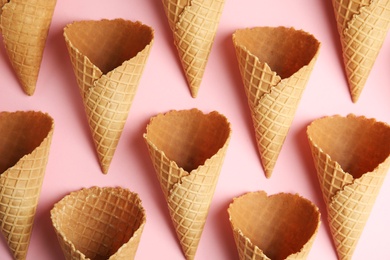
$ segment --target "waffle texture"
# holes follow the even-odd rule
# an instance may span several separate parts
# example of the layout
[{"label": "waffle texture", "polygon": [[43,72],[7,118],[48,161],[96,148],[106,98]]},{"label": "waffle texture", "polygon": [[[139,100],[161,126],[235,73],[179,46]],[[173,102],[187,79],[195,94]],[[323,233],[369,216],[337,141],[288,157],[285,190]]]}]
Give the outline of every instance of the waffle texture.
[{"label": "waffle texture", "polygon": [[156,174],[167,202],[171,218],[186,259],[194,259],[208,213],[230,138],[231,132],[230,124],[224,116],[216,112],[205,114],[195,108],[191,110],[171,111],[165,114],[160,114],[151,118],[144,136]]},{"label": "waffle texture", "polygon": [[191,93],[192,97],[196,97],[198,93],[207,63],[214,41],[218,26],[225,2],[225,0],[162,0],[165,12],[171,29],[173,33],[174,43],[177,49],[181,62]]},{"label": "waffle texture", "polygon": [[84,106],[93,139],[103,173],[107,173],[112,160],[126,121],[154,40],[154,33],[152,28],[137,22],[133,22],[120,19],[113,20],[87,21],[74,22],[64,28],[64,35]]},{"label": "waffle texture", "polygon": [[390,125],[360,116],[348,115],[347,117],[335,116],[318,119],[312,122],[307,129],[307,133],[318,178],[328,212],[328,221],[339,259],[351,259],[361,234],[367,221],[390,165]]},{"label": "waffle texture", "polygon": [[233,41],[240,71],[245,89],[254,126],[258,149],[265,174],[267,178],[271,177],[274,168],[278,157],[293,120],[302,95],[318,55],[320,44],[313,36],[305,32],[283,27],[255,27],[257,28],[241,29],[236,31],[233,35]]},{"label": "waffle texture", "polygon": [[15,259],[20,260],[26,259],[29,244],[32,232],[34,219],[47,164],[54,127],[54,121],[49,115],[39,112],[29,111],[25,112],[20,111],[16,112],[0,112],[0,152],[1,156],[0,161],[0,225],[1,231]]},{"label": "waffle texture", "polygon": [[357,102],[368,78],[373,66],[382,46],[390,26],[390,0],[332,0],[336,20],[341,42],[343,55],[344,65],[351,96],[353,102]]},{"label": "waffle texture", "polygon": [[239,259],[244,260],[256,259],[260,260],[279,259],[306,259],[314,241],[320,225],[320,213],[317,207],[310,201],[296,194],[282,193],[269,196],[262,191],[247,193],[239,197],[234,198],[228,209],[229,218],[239,255]]},{"label": "waffle texture", "polygon": [[33,95],[35,91],[44,50],[49,29],[57,0],[18,0],[6,1],[2,0],[0,3],[0,30],[3,36],[3,40],[5,47],[7,53],[13,68],[26,94]]},{"label": "waffle texture", "polygon": [[146,221],[146,215],[138,194],[129,191],[129,190],[118,187],[92,187],[87,189],[85,188],[71,193],[55,204],[51,211],[51,219],[66,260],[72,260],[103,259],[116,260],[127,260],[135,258],[136,253]]}]

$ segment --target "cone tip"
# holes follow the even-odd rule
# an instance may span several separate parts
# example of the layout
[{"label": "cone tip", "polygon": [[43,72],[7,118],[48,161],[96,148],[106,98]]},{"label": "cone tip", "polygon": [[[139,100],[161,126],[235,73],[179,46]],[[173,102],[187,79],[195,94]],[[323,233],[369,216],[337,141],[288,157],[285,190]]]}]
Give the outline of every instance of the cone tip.
[{"label": "cone tip", "polygon": [[191,95],[193,98],[196,98],[198,94],[199,87],[190,87]]}]

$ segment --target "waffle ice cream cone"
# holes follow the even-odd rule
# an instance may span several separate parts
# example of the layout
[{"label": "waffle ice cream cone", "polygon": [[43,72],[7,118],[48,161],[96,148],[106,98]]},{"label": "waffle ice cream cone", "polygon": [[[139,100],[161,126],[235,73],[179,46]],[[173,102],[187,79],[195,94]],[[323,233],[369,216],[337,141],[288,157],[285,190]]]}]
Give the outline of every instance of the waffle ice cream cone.
[{"label": "waffle ice cream cone", "polygon": [[279,259],[306,259],[310,251],[320,225],[320,213],[317,207],[310,201],[296,194],[281,193],[269,196],[263,191],[251,192],[237,198],[234,198],[228,209],[229,217],[240,260],[245,260],[256,259],[260,260]]},{"label": "waffle ice cream cone", "polygon": [[92,187],[87,189],[85,188],[71,193],[55,204],[50,213],[53,225],[66,260],[108,259],[111,260],[125,260],[134,259],[146,221],[146,215],[138,194],[129,191],[129,190],[118,187]]},{"label": "waffle ice cream cone", "polygon": [[14,70],[26,94],[33,95],[35,90],[44,50],[47,36],[56,4],[56,0],[0,0],[0,30],[3,36],[3,40],[7,54]]},{"label": "waffle ice cream cone", "polygon": [[258,149],[266,177],[270,178],[280,152],[291,125],[300,100],[318,55],[320,44],[313,36],[303,31],[282,27],[257,27],[237,30],[233,35],[233,42],[235,47],[237,59],[254,125]]},{"label": "waffle ice cream cone", "polygon": [[156,174],[167,202],[171,218],[186,259],[194,259],[218,179],[230,138],[231,132],[230,124],[224,116],[215,111],[208,114],[204,114],[195,108],[190,110],[172,111],[152,117],[148,125],[144,136]]},{"label": "waffle ice cream cone", "polygon": [[332,0],[336,20],[341,42],[345,70],[352,99],[353,102],[357,102],[385,39],[387,33],[390,27],[390,0],[379,0],[375,1],[365,0]]},{"label": "waffle ice cream cone", "polygon": [[87,21],[75,22],[66,26],[64,30],[64,35],[75,74],[84,105],[90,128],[100,163],[101,168],[103,173],[107,173],[113,157],[127,118],[154,40],[154,33],[152,28],[137,22],[128,21],[121,19],[113,20]]},{"label": "waffle ice cream cone", "polygon": [[0,225],[1,231],[15,259],[20,260],[26,259],[30,239],[32,232],[34,219],[47,164],[54,126],[54,121],[49,115],[41,112],[27,111],[19,111],[15,112],[1,112],[0,115],[0,187]]},{"label": "waffle ice cream cone", "polygon": [[224,5],[225,0],[162,0],[165,12],[171,29],[173,33],[174,43],[177,49],[193,99],[197,96],[212,47]]},{"label": "waffle ice cream cone", "polygon": [[351,259],[357,244],[368,218],[385,176],[390,166],[390,125],[371,119],[350,115],[344,117],[338,116],[326,117],[314,121],[307,127],[307,133],[318,178],[322,191],[324,200],[327,207],[329,225],[337,251],[339,259]]}]

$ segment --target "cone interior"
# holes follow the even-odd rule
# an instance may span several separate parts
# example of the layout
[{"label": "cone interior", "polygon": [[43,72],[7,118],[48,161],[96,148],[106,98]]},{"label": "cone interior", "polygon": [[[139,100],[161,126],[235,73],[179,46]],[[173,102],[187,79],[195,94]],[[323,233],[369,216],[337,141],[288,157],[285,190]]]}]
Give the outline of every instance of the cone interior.
[{"label": "cone interior", "polygon": [[118,251],[123,244],[127,243],[136,231],[145,223],[146,219],[145,213],[138,195],[124,189],[116,188],[102,188],[95,187],[88,189],[83,189],[77,192],[74,192],[64,198],[58,203],[54,207],[51,211],[53,224],[56,229],[66,240],[71,242],[77,250],[84,254],[87,258],[99,260],[107,259]]},{"label": "cone interior", "polygon": [[233,227],[239,230],[270,259],[276,260],[281,259],[285,259],[290,255],[299,252],[316,232],[320,222],[320,214],[317,207],[308,200],[297,195],[282,193],[274,195],[268,197],[265,192],[248,193],[238,198],[236,198],[229,208],[229,215]]},{"label": "cone interior", "polygon": [[2,173],[17,163],[22,157],[31,153],[34,149],[38,147],[47,136],[51,129],[53,123],[51,118],[45,114],[37,112],[18,112],[12,113],[4,112],[0,114],[0,155],[1,153],[0,162],[0,173]]},{"label": "cone interior", "polygon": [[291,28],[279,27],[257,27],[243,30],[237,30],[234,34],[236,44],[243,46],[251,53],[257,57],[261,61],[265,63],[282,78],[288,78],[304,66],[308,65],[318,51],[320,43],[311,35],[303,31]]},{"label": "cone interior", "polygon": [[86,21],[75,22],[66,27],[64,32],[74,47],[80,51],[83,55],[87,56],[92,63],[96,66],[105,74],[122,64],[123,62],[132,58],[145,48],[153,40],[153,30],[149,27],[138,22],[133,22],[120,19],[114,20]]},{"label": "cone interior", "polygon": [[334,160],[338,162],[344,171],[350,174],[355,178],[361,177],[364,173],[373,171],[378,165],[385,161],[390,154],[390,127],[386,124],[362,117],[349,116],[345,117],[336,116],[334,117],[327,117],[314,121],[308,129],[308,135],[311,137],[312,141]]},{"label": "cone interior", "polygon": [[159,150],[163,151],[168,158],[176,162],[178,166],[189,172],[204,164],[204,162],[218,152],[224,145],[229,137],[230,129],[229,124],[224,116],[216,112],[212,112],[204,115],[201,111],[193,109],[194,110],[172,111],[164,115],[160,115],[152,119],[147,128],[147,139],[156,146]]}]

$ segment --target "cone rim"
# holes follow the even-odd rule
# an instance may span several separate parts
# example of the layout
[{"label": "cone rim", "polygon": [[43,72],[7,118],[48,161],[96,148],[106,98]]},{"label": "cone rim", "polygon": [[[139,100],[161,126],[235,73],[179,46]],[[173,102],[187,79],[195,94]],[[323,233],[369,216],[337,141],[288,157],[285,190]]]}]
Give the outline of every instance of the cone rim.
[{"label": "cone rim", "polygon": [[130,203],[133,203],[139,209],[142,216],[139,227],[135,229],[133,235],[125,242],[120,246],[116,252],[109,256],[110,258],[115,255],[121,252],[126,245],[140,235],[146,223],[146,212],[138,193],[129,190],[129,189],[118,186],[116,187],[110,187],[108,186],[104,187],[92,186],[88,188],[84,187],[78,190],[72,191],[63,197],[55,203],[50,211],[50,217],[53,227],[55,231],[61,238],[65,244],[71,247],[72,252],[76,252],[86,259],[88,259],[83,252],[77,249],[75,244],[64,234],[63,230],[59,227],[58,220],[58,216],[65,208],[68,200],[69,200],[80,193],[85,193],[87,194],[96,190],[100,193],[98,194],[115,192],[122,193],[126,193],[126,195],[130,195],[134,196],[134,201]]}]

